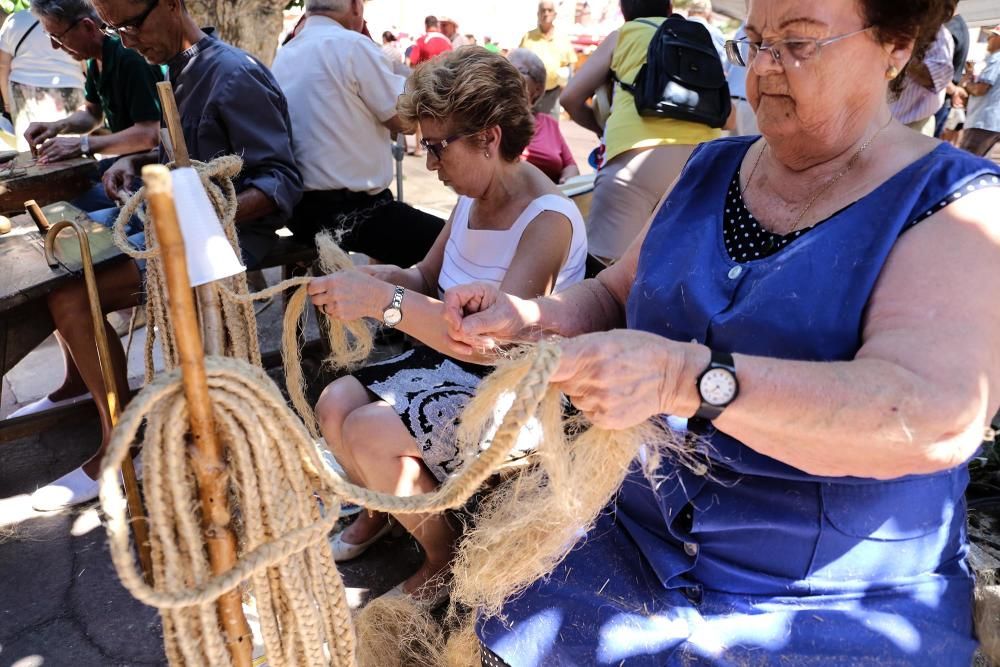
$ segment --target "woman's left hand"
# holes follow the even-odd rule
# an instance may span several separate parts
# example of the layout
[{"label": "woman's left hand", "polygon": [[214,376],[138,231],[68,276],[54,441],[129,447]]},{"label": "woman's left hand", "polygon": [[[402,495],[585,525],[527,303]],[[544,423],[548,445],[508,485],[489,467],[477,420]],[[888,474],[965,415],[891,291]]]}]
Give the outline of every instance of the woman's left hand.
[{"label": "woman's left hand", "polygon": [[392,297],[392,286],[364,272],[352,269],[346,269],[310,281],[307,290],[313,304],[330,317],[344,321],[351,321],[366,317],[377,317]]},{"label": "woman's left hand", "polygon": [[607,332],[588,334],[561,341],[562,354],[558,368],[550,379],[595,426],[612,430],[625,429],[639,424],[656,415],[670,413],[686,416],[694,413],[698,406],[693,378],[688,370],[700,350],[704,352],[704,366],[708,364],[708,348],[678,343],[651,333],[629,330],[614,330]]}]

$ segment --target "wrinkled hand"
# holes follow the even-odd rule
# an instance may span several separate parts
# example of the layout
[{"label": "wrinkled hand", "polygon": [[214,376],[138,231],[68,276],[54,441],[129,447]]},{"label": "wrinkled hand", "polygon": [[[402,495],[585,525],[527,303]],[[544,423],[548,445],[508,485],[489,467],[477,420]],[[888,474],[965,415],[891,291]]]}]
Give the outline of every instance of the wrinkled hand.
[{"label": "wrinkled hand", "polygon": [[26,140],[33,155],[38,155],[37,147],[47,140],[58,136],[59,130],[57,123],[49,122],[32,122],[27,128],[23,136]]},{"label": "wrinkled hand", "polygon": [[75,137],[58,137],[47,140],[43,143],[38,151],[38,163],[43,164],[52,163],[77,157],[82,155],[80,144],[80,139]]},{"label": "wrinkled hand", "polygon": [[694,381],[688,393],[678,386],[678,380],[684,377],[687,347],[651,333],[631,330],[613,330],[608,332],[593,333],[561,341],[562,354],[558,368],[550,379],[595,426],[611,430],[625,429],[639,424],[656,415],[679,410],[678,397],[694,393]]},{"label": "wrinkled hand", "polygon": [[377,317],[392,298],[392,286],[362,271],[347,269],[314,279],[308,284],[307,291],[313,304],[331,318],[346,321],[356,320],[365,317]]},{"label": "wrinkled hand", "polygon": [[112,201],[120,201],[124,202],[132,193],[129,189],[137,176],[131,161],[127,156],[118,160],[105,172],[102,178],[102,182],[106,193]]},{"label": "wrinkled hand", "polygon": [[449,336],[461,347],[467,347],[469,351],[488,351],[510,342],[529,340],[529,330],[538,320],[538,306],[531,301],[512,296],[487,283],[471,283],[454,287],[446,291],[444,298],[445,311],[444,315],[448,328]]}]

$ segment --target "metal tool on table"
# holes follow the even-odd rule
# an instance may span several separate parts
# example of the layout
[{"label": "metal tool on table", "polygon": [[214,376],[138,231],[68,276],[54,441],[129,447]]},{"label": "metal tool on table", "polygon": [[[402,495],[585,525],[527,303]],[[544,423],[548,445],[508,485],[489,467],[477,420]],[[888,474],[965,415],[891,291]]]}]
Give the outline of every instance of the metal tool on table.
[{"label": "metal tool on table", "polygon": [[[116,425],[121,414],[122,398],[128,390],[118,386],[112,366],[104,316],[101,307],[87,231],[78,222],[66,220],[50,225],[44,214],[34,201],[24,203],[35,223],[45,235],[45,256],[49,267],[56,268],[62,265],[55,255],[56,237],[65,229],[71,229],[76,236],[80,247],[81,260],[99,360],[105,387],[105,400],[108,408],[112,426]],[[121,470],[121,476],[126,495],[132,527],[146,583],[152,584],[152,560],[148,536],[148,527],[135,469],[131,458],[126,457]]]}]

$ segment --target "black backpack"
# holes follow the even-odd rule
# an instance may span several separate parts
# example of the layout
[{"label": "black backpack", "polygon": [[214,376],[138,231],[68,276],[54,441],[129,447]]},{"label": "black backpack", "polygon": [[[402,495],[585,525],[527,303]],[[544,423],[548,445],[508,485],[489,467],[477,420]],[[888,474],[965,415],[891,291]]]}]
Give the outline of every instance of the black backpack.
[{"label": "black backpack", "polygon": [[[719,56],[710,34],[704,25],[675,14],[660,23],[648,47],[647,60],[631,85],[623,82],[612,72],[614,78],[624,90],[632,94],[639,116],[668,118],[696,122],[715,128],[722,128],[730,115],[731,104],[729,91]],[[656,27],[655,22],[638,19],[636,21]]]}]

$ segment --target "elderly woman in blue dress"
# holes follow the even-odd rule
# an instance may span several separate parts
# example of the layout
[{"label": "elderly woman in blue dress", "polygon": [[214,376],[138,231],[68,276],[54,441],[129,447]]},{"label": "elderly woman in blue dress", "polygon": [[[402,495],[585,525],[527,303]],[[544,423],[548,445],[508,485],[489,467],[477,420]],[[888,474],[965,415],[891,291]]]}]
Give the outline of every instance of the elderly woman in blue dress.
[{"label": "elderly woman in blue dress", "polygon": [[1000,285],[1000,167],[909,130],[890,118],[886,87],[907,64],[917,36],[954,9],[948,2],[867,0],[750,0],[746,42],[729,45],[731,59],[748,65],[747,91],[763,136],[721,139],[699,147],[636,243],[616,266],[555,296],[524,301],[486,285],[456,286],[445,295],[452,337],[473,352],[500,342],[557,334],[566,337],[555,382],[582,412],[601,427],[623,428],[666,413],[690,418],[689,427],[710,442],[708,476],[667,461],[655,490],[640,473],[628,478],[611,509],[554,573],[505,606],[502,617],[479,620],[485,664],[538,665],[793,664],[896,664],[969,665],[975,649],[963,495],[968,479],[966,462],[981,445],[985,425],[1000,403],[1000,312],[994,304]]}]

